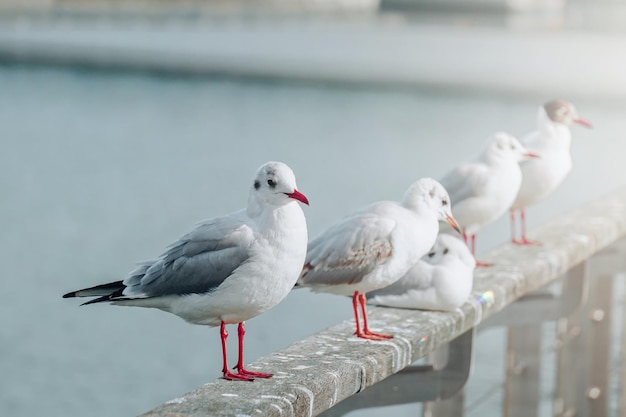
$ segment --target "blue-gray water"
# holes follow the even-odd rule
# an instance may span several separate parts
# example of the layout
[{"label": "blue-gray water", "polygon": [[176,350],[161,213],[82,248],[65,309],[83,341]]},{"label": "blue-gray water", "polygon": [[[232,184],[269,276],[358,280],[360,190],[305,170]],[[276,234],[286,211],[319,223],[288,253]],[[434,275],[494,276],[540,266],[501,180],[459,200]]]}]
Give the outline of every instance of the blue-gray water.
[{"label": "blue-gray water", "polygon": [[[202,79],[184,79],[18,67],[0,67],[0,261],[0,414],[15,416],[113,416],[138,414],[220,376],[221,359],[218,330],[191,325],[161,311],[100,305],[79,308],[77,301],[60,299],[63,292],[124,277],[136,261],[151,259],[199,220],[239,209],[245,205],[250,180],[257,166],[268,160],[285,160],[295,171],[300,189],[309,197],[312,206],[304,208],[312,237],[333,220],[364,204],[380,199],[399,199],[410,182],[425,175],[437,178],[473,153],[495,129],[522,135],[533,128],[537,105],[553,97],[469,96],[446,92],[398,91]],[[554,196],[529,211],[529,225],[535,226],[625,183],[626,125],[623,103],[576,100],[579,113],[595,123],[595,130],[574,129],[574,171]],[[248,322],[247,359],[253,360],[351,316],[350,302],[342,297],[315,295],[304,290],[295,292],[273,310]],[[485,332],[468,399],[503,376],[494,359],[502,334]],[[485,228],[478,238],[481,253],[509,239],[507,218]],[[499,415],[497,401],[476,409],[477,415]],[[413,415],[410,407],[396,407],[393,415]]]}]

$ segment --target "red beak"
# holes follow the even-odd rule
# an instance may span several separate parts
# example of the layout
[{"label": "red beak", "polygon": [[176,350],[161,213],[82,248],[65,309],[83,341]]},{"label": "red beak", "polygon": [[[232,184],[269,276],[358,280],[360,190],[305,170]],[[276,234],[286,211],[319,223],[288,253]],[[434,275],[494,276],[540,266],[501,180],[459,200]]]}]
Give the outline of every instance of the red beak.
[{"label": "red beak", "polygon": [[523,155],[526,157],[529,158],[540,158],[540,156],[538,154],[530,152],[527,153]]},{"label": "red beak", "polygon": [[295,189],[293,193],[286,193],[286,195],[290,198],[296,199],[297,200],[307,205],[309,205],[309,202],[306,196],[302,193]]},{"label": "red beak", "polygon": [[574,119],[573,122],[581,125],[587,128],[591,128],[593,127],[591,123],[588,121],[584,119],[580,118],[576,119]]},{"label": "red beak", "polygon": [[458,223],[454,217],[447,215],[446,216],[446,220],[450,226],[460,234],[462,234],[461,228],[460,227]]}]

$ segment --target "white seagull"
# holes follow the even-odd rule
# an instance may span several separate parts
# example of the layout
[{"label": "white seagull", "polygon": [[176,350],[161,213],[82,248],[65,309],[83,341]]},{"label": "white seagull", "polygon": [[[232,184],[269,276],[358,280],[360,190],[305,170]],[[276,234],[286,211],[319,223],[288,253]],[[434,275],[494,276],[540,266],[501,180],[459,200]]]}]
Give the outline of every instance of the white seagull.
[{"label": "white seagull", "polygon": [[[268,162],[259,168],[250,189],[247,208],[228,215],[204,221],[193,230],[176,241],[156,260],[142,263],[126,279],[68,293],[62,297],[99,297],[83,304],[107,302],[117,305],[155,308],[172,313],[193,324],[221,327],[221,337],[223,356],[223,375],[225,379],[252,381],[255,377],[268,378],[273,375],[245,370],[243,356],[245,331],[244,322],[268,310],[283,300],[295,284],[305,259],[307,240],[307,229],[304,215],[296,200],[308,205],[308,200],[296,187],[296,180],[292,170],[282,162]],[[230,371],[227,361],[226,341],[228,334],[225,325],[238,323],[239,357],[235,373]]]},{"label": "white seagull", "polygon": [[[540,154],[541,158],[524,162],[521,166],[523,176],[522,185],[510,211],[511,219],[512,243],[526,245],[538,243],[527,240],[526,231],[526,221],[525,208],[541,200],[553,192],[563,181],[569,173],[572,167],[572,161],[570,153],[571,141],[571,134],[570,127],[574,122],[588,128],[593,127],[587,120],[580,118],[574,106],[569,102],[562,100],[551,100],[539,108],[537,118],[537,130],[527,135],[521,142],[530,150]],[[520,211],[522,239],[516,239],[515,214],[516,209]]]},{"label": "white seagull", "polygon": [[[367,320],[365,293],[390,285],[404,275],[432,246],[438,234],[440,220],[446,220],[454,229],[461,231],[450,211],[450,201],[446,190],[435,180],[426,177],[414,183],[406,192],[402,203],[388,201],[378,202],[357,211],[330,227],[309,243],[306,261],[297,285],[311,288],[315,292],[323,292],[352,296],[356,325],[356,335],[361,338],[376,340],[388,339],[394,336],[371,332]],[[363,329],[361,329],[359,318],[359,302],[363,313]]]},{"label": "white seagull", "polygon": [[[519,162],[527,158],[534,158],[536,154],[528,152],[515,137],[503,132],[497,132],[489,138],[486,145],[482,151],[474,160],[462,164],[445,175],[440,183],[447,189],[453,202],[452,211],[455,217],[463,227],[463,237],[467,244],[471,238],[471,252],[475,256],[476,248],[476,234],[483,226],[494,221],[507,212],[510,208],[518,192],[522,179],[522,175]],[[477,266],[492,266],[487,263],[477,262]]]},{"label": "white seagull", "polygon": [[464,303],[468,298],[471,292],[473,284],[473,273],[475,266],[475,260],[464,242],[457,238],[447,234],[440,234],[431,251],[419,261],[399,280],[387,287],[367,294],[368,303],[399,308],[447,311],[453,311]]}]

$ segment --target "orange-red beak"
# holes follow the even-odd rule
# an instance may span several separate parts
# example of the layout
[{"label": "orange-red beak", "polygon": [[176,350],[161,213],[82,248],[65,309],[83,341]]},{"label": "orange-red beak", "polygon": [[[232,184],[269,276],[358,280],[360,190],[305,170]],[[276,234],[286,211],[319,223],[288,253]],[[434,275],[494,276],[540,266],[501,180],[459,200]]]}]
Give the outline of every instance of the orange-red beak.
[{"label": "orange-red beak", "polygon": [[447,215],[446,216],[446,220],[450,226],[460,234],[462,234],[461,228],[460,227],[458,223],[454,217]]},{"label": "orange-red beak", "polygon": [[297,200],[307,205],[309,205],[309,201],[305,195],[297,190],[293,190],[295,191],[292,193],[286,193],[286,195],[290,198],[296,199]]},{"label": "orange-red beak", "polygon": [[573,122],[581,125],[587,128],[591,128],[593,127],[591,123],[590,122],[586,120],[581,118],[576,118],[578,119],[574,119]]}]

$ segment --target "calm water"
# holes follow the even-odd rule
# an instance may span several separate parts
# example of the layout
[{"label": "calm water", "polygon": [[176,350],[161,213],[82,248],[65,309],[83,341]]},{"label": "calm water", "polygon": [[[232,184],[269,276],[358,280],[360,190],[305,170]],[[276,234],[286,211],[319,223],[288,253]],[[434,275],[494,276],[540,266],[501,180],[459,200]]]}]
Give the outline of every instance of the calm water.
[{"label": "calm water", "polygon": [[[200,220],[244,207],[252,174],[266,160],[283,160],[295,169],[299,187],[312,201],[305,211],[312,236],[335,219],[360,206],[380,199],[399,199],[410,183],[421,176],[439,177],[476,150],[494,130],[507,130],[519,136],[532,129],[537,105],[552,97],[523,98],[458,96],[451,92],[389,91],[239,82],[222,80],[183,79],[0,66],[0,144],[0,279],[0,414],[15,416],[106,416],[135,415],[220,376],[220,352],[218,330],[189,325],[174,316],[157,311],[106,306],[78,307],[77,301],[60,299],[63,292],[123,277],[139,260],[150,259]],[[529,211],[530,225],[537,225],[625,183],[626,127],[623,103],[576,101],[579,112],[597,125],[593,131],[574,130],[575,170],[554,197]],[[247,356],[250,361],[352,316],[349,302],[339,297],[312,294],[305,290],[293,293],[280,306],[248,323]],[[494,349],[501,341],[501,332],[482,334],[475,379],[470,388],[470,398],[501,377],[501,369],[494,369]],[[509,239],[506,220],[487,227],[479,237],[479,249],[483,252]],[[476,415],[499,415],[498,401],[476,409]],[[394,416],[413,415],[410,407],[395,407]]]}]

